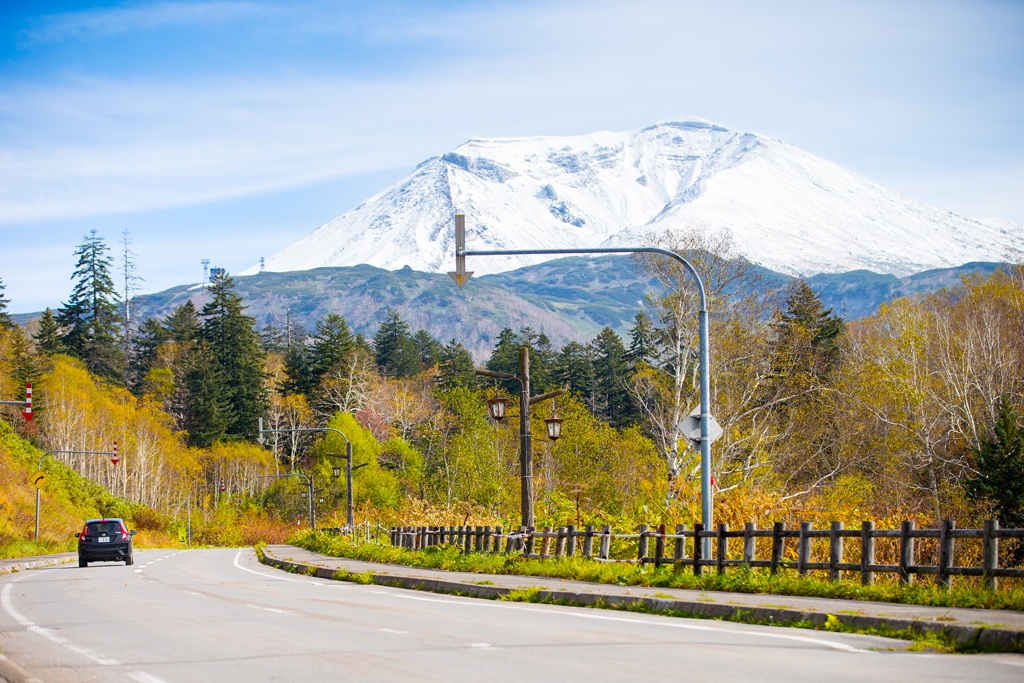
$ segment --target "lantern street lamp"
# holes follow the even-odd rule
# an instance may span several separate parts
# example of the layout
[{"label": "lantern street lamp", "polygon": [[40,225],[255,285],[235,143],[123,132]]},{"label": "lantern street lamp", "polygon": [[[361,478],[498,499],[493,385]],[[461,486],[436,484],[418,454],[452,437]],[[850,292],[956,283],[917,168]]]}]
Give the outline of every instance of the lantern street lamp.
[{"label": "lantern street lamp", "polygon": [[334,479],[336,479],[340,478],[341,474],[341,469],[339,465],[335,464],[332,469],[332,475]]},{"label": "lantern street lamp", "polygon": [[500,422],[505,417],[506,409],[507,399],[501,396],[497,396],[486,400],[490,412],[490,416],[496,421]]},{"label": "lantern street lamp", "polygon": [[555,413],[552,417],[545,419],[549,439],[556,442],[561,436],[561,431],[563,419],[559,418]]}]

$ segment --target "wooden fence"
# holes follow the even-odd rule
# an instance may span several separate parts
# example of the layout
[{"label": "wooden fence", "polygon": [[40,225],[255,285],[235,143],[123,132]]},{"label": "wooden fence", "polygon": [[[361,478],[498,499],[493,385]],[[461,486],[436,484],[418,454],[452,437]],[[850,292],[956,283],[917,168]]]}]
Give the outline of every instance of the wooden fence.
[{"label": "wooden fence", "polygon": [[[811,570],[827,571],[830,581],[842,580],[844,572],[859,573],[862,585],[872,585],[876,573],[896,574],[901,583],[911,583],[915,575],[934,575],[938,585],[948,588],[952,576],[981,576],[988,587],[996,587],[998,577],[1024,578],[1024,569],[998,567],[998,540],[1006,538],[1024,539],[1024,529],[1000,529],[997,521],[985,521],[983,529],[956,529],[954,522],[945,520],[938,529],[917,529],[912,521],[904,521],[899,529],[875,529],[873,522],[865,521],[859,529],[845,529],[841,522],[832,522],[828,530],[815,530],[810,523],[802,523],[796,529],[787,529],[785,523],[777,522],[769,529],[758,529],[750,522],[741,530],[729,530],[727,524],[718,524],[716,530],[706,530],[698,523],[691,531],[684,525],[676,525],[675,533],[668,533],[664,524],[653,527],[640,525],[636,534],[613,534],[607,524],[599,531],[593,526],[528,529],[524,527],[506,534],[501,526],[399,527],[390,530],[391,545],[417,550],[440,544],[453,544],[465,552],[518,554],[535,559],[581,556],[598,561],[673,565],[677,571],[690,566],[695,575],[701,575],[705,568],[713,568],[719,574],[725,574],[729,567],[744,566],[766,568],[774,575],[781,569],[796,569],[799,575],[808,575]],[[956,566],[955,560],[956,539],[981,539],[981,567]],[[898,564],[876,564],[875,539],[896,539],[898,543]],[[938,556],[936,565],[916,564],[915,539],[936,539]],[[611,560],[612,539],[637,539],[636,559]],[[828,539],[828,562],[812,561],[811,545],[814,539]],[[857,562],[845,562],[846,539],[855,539],[860,550]],[[770,539],[770,559],[758,560],[757,539]],[[796,560],[787,559],[787,542],[795,542]],[[713,552],[704,557],[702,539],[710,539]],[[730,552],[731,539],[735,539],[743,552]],[[671,541],[674,547],[669,555],[667,544]],[[583,545],[577,554],[578,540]]]}]

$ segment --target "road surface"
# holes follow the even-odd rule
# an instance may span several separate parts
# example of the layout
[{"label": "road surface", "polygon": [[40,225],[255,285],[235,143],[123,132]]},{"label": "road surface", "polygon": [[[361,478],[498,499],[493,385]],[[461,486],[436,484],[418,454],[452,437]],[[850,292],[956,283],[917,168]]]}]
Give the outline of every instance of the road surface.
[{"label": "road surface", "polygon": [[824,682],[855,681],[986,681],[1024,681],[1024,657],[1013,655],[947,655],[902,652],[908,643],[874,637],[586,609],[462,598],[292,575],[259,564],[251,548],[177,551],[137,551],[134,567],[104,562],[83,569],[71,564],[29,570],[0,578],[0,646],[11,661],[42,681],[179,682],[388,680],[393,681],[605,681],[670,680]]}]

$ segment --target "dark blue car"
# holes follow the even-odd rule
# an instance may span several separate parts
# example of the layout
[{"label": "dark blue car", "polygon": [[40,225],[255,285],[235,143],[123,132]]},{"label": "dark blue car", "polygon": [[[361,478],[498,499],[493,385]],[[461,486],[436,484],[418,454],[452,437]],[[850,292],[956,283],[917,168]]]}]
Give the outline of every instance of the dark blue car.
[{"label": "dark blue car", "polygon": [[86,567],[90,561],[123,561],[127,565],[133,564],[133,551],[132,536],[137,532],[128,530],[121,518],[101,518],[87,521],[82,532],[76,534],[78,545],[79,567]]}]

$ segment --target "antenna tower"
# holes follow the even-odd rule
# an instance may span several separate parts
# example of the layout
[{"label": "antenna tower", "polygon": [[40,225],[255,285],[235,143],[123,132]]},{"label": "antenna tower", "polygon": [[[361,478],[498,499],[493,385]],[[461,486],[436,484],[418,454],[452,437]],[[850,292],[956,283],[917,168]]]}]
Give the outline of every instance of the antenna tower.
[{"label": "antenna tower", "polygon": [[204,272],[203,277],[202,284],[207,284],[209,280],[209,267],[210,259],[201,259],[201,264],[202,262]]}]

